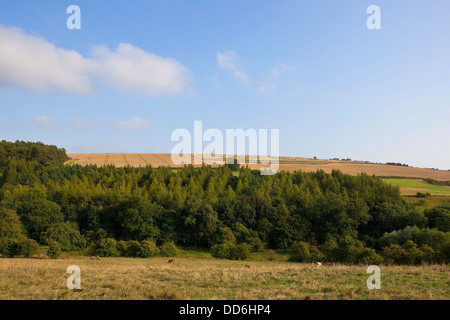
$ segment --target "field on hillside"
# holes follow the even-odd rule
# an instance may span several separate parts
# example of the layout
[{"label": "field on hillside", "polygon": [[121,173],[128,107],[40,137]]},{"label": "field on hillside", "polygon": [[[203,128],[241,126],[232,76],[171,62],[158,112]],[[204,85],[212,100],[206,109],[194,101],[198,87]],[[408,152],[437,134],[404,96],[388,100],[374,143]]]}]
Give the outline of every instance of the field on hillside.
[{"label": "field on hillside", "polygon": [[[96,299],[136,299],[178,300],[245,299],[285,300],[320,299],[450,299],[450,266],[433,265],[429,266],[381,266],[381,290],[368,290],[366,283],[369,276],[366,272],[367,266],[317,266],[310,264],[302,264],[279,261],[234,261],[199,258],[177,258],[175,263],[169,265],[166,258],[135,259],[131,258],[105,258],[100,261],[95,261],[83,256],[73,256],[55,260],[33,259],[0,259],[0,299]],[[68,276],[66,270],[69,265],[78,265],[81,270],[81,292],[74,292],[67,289],[66,284]],[[249,264],[251,268],[246,268],[244,264]]]},{"label": "field on hillside", "polygon": [[[357,161],[324,160],[294,157],[279,157],[279,169],[290,172],[301,170],[306,172],[315,171],[321,169],[328,173],[334,169],[338,169],[347,174],[353,175],[357,175],[364,172],[370,175],[385,177],[427,178],[437,180],[446,181],[450,181],[450,171],[437,170],[370,163]],[[181,167],[172,163],[171,154],[150,154],[132,153],[128,154],[122,153],[104,153],[100,154],[68,154],[74,160],[68,163],[73,164],[85,165],[94,164],[100,166],[111,164],[120,167],[129,165],[136,167],[150,165],[156,167],[160,166]],[[191,163],[197,162],[202,163],[201,159],[199,155],[191,155]],[[263,167],[268,167],[260,164],[249,164],[249,168],[254,169],[259,169]],[[207,159],[203,163],[215,166],[214,161]],[[246,162],[248,163],[248,156]]]},{"label": "field on hillside", "polygon": [[450,195],[450,187],[444,186],[433,185],[417,179],[383,179],[384,181],[393,185],[399,186],[401,191],[402,195],[414,195],[418,192],[428,192],[433,195]]},{"label": "field on hillside", "polygon": [[448,206],[450,206],[450,196],[433,196],[424,198],[412,196],[403,196],[402,198],[408,203],[415,205],[417,208],[422,210],[429,209],[446,204]]}]

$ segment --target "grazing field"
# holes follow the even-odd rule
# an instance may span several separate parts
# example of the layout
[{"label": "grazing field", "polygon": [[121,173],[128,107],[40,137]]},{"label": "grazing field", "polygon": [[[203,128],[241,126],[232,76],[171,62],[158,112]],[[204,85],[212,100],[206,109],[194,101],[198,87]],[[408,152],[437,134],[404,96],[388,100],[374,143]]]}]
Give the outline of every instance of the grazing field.
[{"label": "grazing field", "polygon": [[434,185],[430,184],[418,179],[383,179],[384,181],[393,185],[399,186],[401,191],[402,195],[414,195],[418,192],[424,193],[428,192],[433,195],[450,195],[450,187]]},{"label": "grazing field", "polygon": [[[278,169],[291,172],[301,170],[306,172],[315,171],[321,169],[328,173],[335,169],[341,170],[344,174],[357,175],[363,172],[373,176],[389,177],[426,178],[443,181],[450,181],[450,171],[437,170],[389,165],[370,163],[358,161],[324,160],[295,157],[279,157],[280,164]],[[69,164],[87,165],[92,164],[100,166],[111,164],[120,167],[129,165],[136,167],[150,165],[155,167],[162,166],[179,167],[183,166],[173,164],[170,154],[118,153],[104,153],[100,154],[69,154],[70,158],[77,159]],[[191,155],[191,163],[197,162],[202,163],[201,159],[199,155]],[[253,169],[259,169],[265,166],[258,164],[249,164],[248,166]],[[203,163],[215,166],[214,161],[207,159]]]},{"label": "grazing field", "polygon": [[[367,266],[317,266],[310,264],[289,263],[282,261],[234,261],[199,258],[176,258],[175,263],[168,264],[166,258],[137,259],[129,258],[104,258],[98,262],[82,256],[73,256],[55,260],[33,259],[0,259],[0,299],[97,299],[155,299],[160,300],[177,299],[209,300],[214,299],[251,299],[282,300],[321,299],[450,299],[450,267],[441,265],[423,266],[381,266],[381,290],[368,290],[366,283],[369,276],[366,272]],[[66,286],[68,275],[65,270],[71,265],[78,265],[81,270],[81,292],[70,292]],[[246,269],[245,263],[251,267]]]}]

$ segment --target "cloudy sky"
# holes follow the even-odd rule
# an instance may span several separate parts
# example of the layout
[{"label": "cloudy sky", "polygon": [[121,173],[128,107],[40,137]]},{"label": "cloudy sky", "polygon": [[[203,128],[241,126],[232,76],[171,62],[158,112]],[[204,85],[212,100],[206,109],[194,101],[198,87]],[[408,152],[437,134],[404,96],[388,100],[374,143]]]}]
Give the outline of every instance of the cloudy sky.
[{"label": "cloudy sky", "polygon": [[[173,131],[181,127],[193,131],[193,121],[202,120],[204,129],[280,129],[280,151],[281,155],[327,158],[348,158],[381,162],[395,161],[417,166],[450,169],[450,2],[446,0],[349,1],[277,0],[221,0],[83,1],[31,1],[0,1],[0,139],[39,141],[64,147],[70,152],[170,152],[175,144],[170,138]],[[367,9],[373,3],[381,7],[381,30],[370,30],[366,27]],[[66,23],[68,17],[67,6],[77,4],[81,10],[81,30],[68,30]]]}]

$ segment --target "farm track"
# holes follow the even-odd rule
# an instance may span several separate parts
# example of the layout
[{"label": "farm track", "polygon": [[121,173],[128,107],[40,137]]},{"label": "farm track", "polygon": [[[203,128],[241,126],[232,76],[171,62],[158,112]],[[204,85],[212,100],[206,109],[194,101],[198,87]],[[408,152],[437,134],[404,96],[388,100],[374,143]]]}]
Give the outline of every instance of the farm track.
[{"label": "farm track", "polygon": [[127,166],[129,166],[130,165],[125,154],[122,154],[124,160]]},{"label": "farm track", "polygon": [[145,160],[145,158],[141,155],[143,154],[138,154],[139,158],[144,162],[146,166],[149,164],[147,160]]},{"label": "farm track", "polygon": [[161,159],[161,157],[159,155],[155,154],[153,155],[160,160],[162,162],[169,166],[170,166],[170,163],[168,161]]}]

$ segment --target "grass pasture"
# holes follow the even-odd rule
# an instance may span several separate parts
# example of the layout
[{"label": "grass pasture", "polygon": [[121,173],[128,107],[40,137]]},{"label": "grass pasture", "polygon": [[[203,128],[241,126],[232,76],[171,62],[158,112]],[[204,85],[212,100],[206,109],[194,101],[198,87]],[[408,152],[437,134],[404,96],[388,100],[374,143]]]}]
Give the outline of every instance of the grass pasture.
[{"label": "grass pasture", "polygon": [[[41,300],[104,299],[166,300],[173,299],[177,300],[246,299],[282,300],[325,299],[450,299],[450,267],[438,265],[426,266],[381,266],[381,290],[367,290],[366,282],[369,276],[366,272],[367,266],[317,266],[310,264],[291,263],[283,261],[235,261],[200,258],[176,258],[176,263],[168,264],[166,258],[137,259],[131,258],[105,258],[100,261],[91,260],[86,256],[64,256],[58,260],[35,259],[0,259],[0,299],[37,299]],[[68,276],[66,270],[69,265],[78,265],[81,269],[82,292],[73,292],[67,289],[66,284]],[[245,268],[246,263],[251,268]]]},{"label": "grass pasture", "polygon": [[382,179],[386,182],[393,185],[399,186],[401,191],[402,195],[414,195],[418,192],[424,193],[428,192],[433,195],[446,195],[450,196],[450,187],[434,185],[427,183],[422,180],[418,179]]},{"label": "grass pasture", "polygon": [[68,161],[65,163],[65,165],[70,166],[74,164],[74,163],[78,161],[78,159],[72,159]]}]

